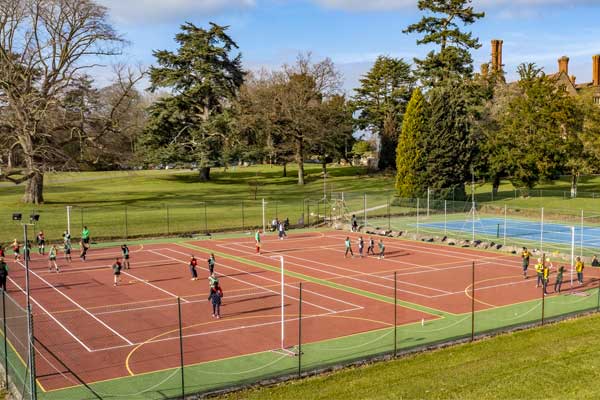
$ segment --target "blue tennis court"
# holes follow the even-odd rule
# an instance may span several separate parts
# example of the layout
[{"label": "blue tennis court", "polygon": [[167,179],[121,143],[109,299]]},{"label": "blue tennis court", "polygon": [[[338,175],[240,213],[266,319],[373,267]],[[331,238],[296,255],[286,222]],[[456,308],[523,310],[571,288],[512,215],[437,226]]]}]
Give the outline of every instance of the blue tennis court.
[{"label": "blue tennis court", "polygon": [[[511,219],[506,219],[506,229],[504,218],[479,218],[474,221],[476,235],[485,235],[485,237],[503,238],[506,231],[506,237],[519,238],[529,241],[540,242],[542,238],[542,226],[540,222],[527,221]],[[570,246],[571,242],[571,226],[563,224],[551,223],[543,223],[543,243],[553,243]],[[575,226],[575,240],[576,246],[591,247],[600,247],[600,227],[583,227],[583,234],[580,226]],[[420,224],[421,227],[426,227],[450,231],[465,233],[471,233],[473,228],[473,221],[465,219],[463,220],[443,222],[427,223]]]}]

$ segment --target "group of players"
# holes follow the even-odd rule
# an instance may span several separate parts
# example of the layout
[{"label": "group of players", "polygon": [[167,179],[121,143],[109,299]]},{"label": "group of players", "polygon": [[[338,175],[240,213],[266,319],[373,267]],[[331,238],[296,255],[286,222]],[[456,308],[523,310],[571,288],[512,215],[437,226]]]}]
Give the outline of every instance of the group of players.
[{"label": "group of players", "polygon": [[[549,258],[544,259],[540,257],[534,267],[535,269],[537,278],[536,287],[542,286],[544,295],[548,295],[548,286],[549,284],[551,271],[554,267]],[[584,273],[585,263],[578,255],[575,260],[574,268],[577,274],[577,281],[580,285],[584,285]],[[524,280],[529,278],[527,273],[532,255],[532,253],[524,246],[521,253]],[[554,293],[560,293],[564,277],[565,266],[560,265],[557,270],[554,286]],[[595,255],[591,266],[600,266],[600,264]]]}]

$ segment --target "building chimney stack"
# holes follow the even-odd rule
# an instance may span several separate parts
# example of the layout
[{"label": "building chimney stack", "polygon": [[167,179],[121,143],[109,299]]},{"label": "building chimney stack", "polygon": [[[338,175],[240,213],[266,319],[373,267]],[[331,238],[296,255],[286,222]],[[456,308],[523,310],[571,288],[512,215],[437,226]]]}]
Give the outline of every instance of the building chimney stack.
[{"label": "building chimney stack", "polygon": [[594,86],[600,86],[600,54],[598,55],[594,55],[593,58],[593,77],[592,81]]},{"label": "building chimney stack", "polygon": [[569,58],[565,56],[563,56],[558,60],[559,72],[559,73],[563,73],[564,72],[568,77],[568,70]]},{"label": "building chimney stack", "polygon": [[502,50],[503,40],[491,40],[492,54],[492,73],[501,73],[503,65],[502,62]]}]

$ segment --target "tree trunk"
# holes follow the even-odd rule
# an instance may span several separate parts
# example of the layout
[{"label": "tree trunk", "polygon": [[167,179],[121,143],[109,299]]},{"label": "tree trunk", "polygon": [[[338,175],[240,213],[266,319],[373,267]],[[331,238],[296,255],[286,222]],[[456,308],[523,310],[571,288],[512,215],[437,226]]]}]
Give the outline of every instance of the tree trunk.
[{"label": "tree trunk", "polygon": [[199,176],[201,181],[209,181],[210,179],[210,167],[201,167],[199,170]]},{"label": "tree trunk", "polygon": [[23,198],[23,202],[33,204],[41,204],[44,202],[43,195],[43,179],[44,175],[40,172],[35,172],[33,176],[28,180],[26,184],[25,193]]},{"label": "tree trunk", "polygon": [[303,185],[305,184],[304,177],[304,167],[303,169],[304,163],[303,159],[304,153],[304,149],[303,140],[301,137],[296,140],[296,161],[298,165],[298,183],[299,185]]},{"label": "tree trunk", "polygon": [[572,172],[571,187],[571,198],[576,198],[577,196],[577,189],[579,173],[574,171]]},{"label": "tree trunk", "polygon": [[492,185],[492,192],[494,197],[496,197],[498,193],[500,184],[500,176],[498,175],[494,175]]},{"label": "tree trunk", "polygon": [[326,158],[324,158],[322,164],[322,171],[323,175],[326,175],[327,173],[327,165]]},{"label": "tree trunk", "polygon": [[282,175],[283,177],[287,177],[287,163],[284,162],[283,165],[283,170]]}]

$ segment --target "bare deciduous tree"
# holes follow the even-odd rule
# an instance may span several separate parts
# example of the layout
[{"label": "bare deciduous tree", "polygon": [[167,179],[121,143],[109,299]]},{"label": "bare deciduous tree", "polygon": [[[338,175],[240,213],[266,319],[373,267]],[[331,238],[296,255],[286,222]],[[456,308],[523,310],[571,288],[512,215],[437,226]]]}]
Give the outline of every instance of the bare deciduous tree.
[{"label": "bare deciduous tree", "polygon": [[[44,172],[58,166],[68,166],[72,161],[64,150],[64,124],[60,117],[65,94],[85,71],[97,66],[101,57],[119,54],[123,41],[107,21],[107,9],[89,0],[1,0],[0,5],[0,106],[3,118],[1,130],[3,148],[7,149],[2,156],[5,170],[0,173],[0,179],[9,180],[16,183],[27,182],[24,201],[30,203],[43,203],[43,182]],[[8,160],[19,160],[20,168]]]}]

